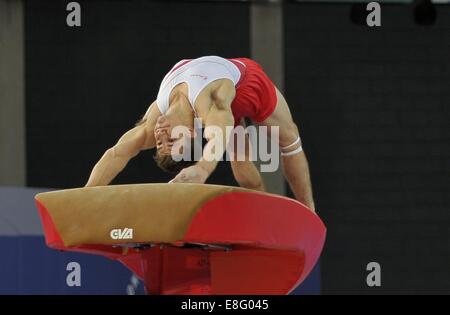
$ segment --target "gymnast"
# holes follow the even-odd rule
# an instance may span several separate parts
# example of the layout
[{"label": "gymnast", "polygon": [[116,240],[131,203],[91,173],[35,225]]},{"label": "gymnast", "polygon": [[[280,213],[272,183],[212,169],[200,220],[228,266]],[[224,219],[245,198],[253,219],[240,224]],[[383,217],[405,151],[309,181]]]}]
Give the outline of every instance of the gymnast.
[{"label": "gymnast", "polygon": [[[107,150],[93,169],[86,186],[108,185],[125,167],[129,161],[141,151],[156,147],[155,162],[164,171],[177,174],[171,182],[180,183],[204,183],[217,166],[218,161],[206,156],[207,152],[203,150],[203,156],[197,161],[178,160],[173,158],[172,153],[175,146],[181,147],[189,141],[183,136],[173,136],[172,131],[175,126],[184,126],[192,132],[188,137],[194,138],[194,118],[201,119],[207,141],[211,140],[212,135],[207,133],[208,127],[217,126],[223,131],[224,143],[228,143],[230,139],[225,131],[228,126],[244,125],[244,118],[248,118],[257,126],[267,126],[269,132],[273,126],[279,126],[279,136],[278,143],[281,152],[283,173],[297,199],[315,212],[308,163],[302,145],[298,129],[291,115],[288,105],[283,96],[267,76],[259,64],[248,58],[227,59],[216,56],[206,56],[200,58],[182,60],[173,66],[163,79],[156,99],[136,126],[125,133],[114,146]],[[264,183],[258,170],[250,158],[247,142],[245,151],[246,159],[231,159],[232,172],[240,186],[251,189],[265,191]],[[224,145],[222,153],[226,150]]]}]

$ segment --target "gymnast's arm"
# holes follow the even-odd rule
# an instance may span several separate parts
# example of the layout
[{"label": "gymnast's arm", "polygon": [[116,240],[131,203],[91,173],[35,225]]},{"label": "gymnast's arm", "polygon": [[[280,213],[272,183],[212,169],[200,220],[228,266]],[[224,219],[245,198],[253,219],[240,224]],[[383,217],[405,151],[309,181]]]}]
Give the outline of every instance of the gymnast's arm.
[{"label": "gymnast's arm", "polygon": [[156,115],[155,111],[156,106],[151,106],[149,110],[142,120],[142,122],[135,127],[124,134],[113,147],[109,148],[95,166],[85,187],[108,185],[125,167],[129,161],[141,151],[155,147],[156,142],[152,131],[154,127],[151,126],[157,118],[151,117]]},{"label": "gymnast's arm", "polygon": [[[250,141],[248,135],[249,134],[245,134],[245,150],[243,156],[238,155],[237,140],[237,136],[235,133],[233,158],[231,161],[231,166],[234,177],[237,182],[240,186],[245,188],[250,189],[261,191],[265,191],[265,187],[264,182],[258,170],[255,165],[251,160],[250,153]],[[241,120],[241,124],[245,129],[245,122]]]},{"label": "gymnast's arm", "polygon": [[[227,126],[234,127],[234,118],[231,109],[231,103],[234,98],[235,94],[234,86],[226,86],[212,94],[212,103],[208,103],[208,109],[204,115],[199,115],[201,118],[206,117],[205,122],[205,129],[204,134],[208,142],[204,148],[202,158],[194,165],[184,169],[170,182],[173,183],[187,182],[192,183],[204,183],[215,169],[219,161],[216,156],[222,157],[228,144],[229,136],[226,131]],[[221,132],[222,138],[222,149],[211,140],[221,135],[215,131]],[[201,113],[200,109],[197,113]]]},{"label": "gymnast's arm", "polygon": [[229,136],[226,131],[226,127],[234,127],[234,118],[231,109],[231,104],[235,96],[234,86],[232,90],[224,88],[223,91],[217,91],[212,99],[213,103],[206,117],[204,134],[208,142],[205,147],[201,160],[196,164],[208,172],[208,176],[214,171],[219,161],[211,156],[212,152],[208,149],[212,138],[216,137],[215,130],[220,129],[222,137],[222,148],[214,147],[214,151],[218,149],[222,152],[214,152],[213,156],[222,156],[228,146]]}]

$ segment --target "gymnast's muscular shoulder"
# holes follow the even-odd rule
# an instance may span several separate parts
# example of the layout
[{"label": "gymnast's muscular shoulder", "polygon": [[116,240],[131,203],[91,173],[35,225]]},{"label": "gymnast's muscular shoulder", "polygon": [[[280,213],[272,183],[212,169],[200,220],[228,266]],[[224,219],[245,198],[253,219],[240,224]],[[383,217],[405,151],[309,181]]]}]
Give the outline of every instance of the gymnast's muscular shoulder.
[{"label": "gymnast's muscular shoulder", "polygon": [[207,119],[208,115],[213,107],[222,110],[229,110],[231,113],[231,104],[235,96],[236,92],[234,84],[231,80],[227,79],[220,79],[212,82],[205,87],[200,93],[195,102],[194,107],[199,118],[202,118],[203,122]]}]

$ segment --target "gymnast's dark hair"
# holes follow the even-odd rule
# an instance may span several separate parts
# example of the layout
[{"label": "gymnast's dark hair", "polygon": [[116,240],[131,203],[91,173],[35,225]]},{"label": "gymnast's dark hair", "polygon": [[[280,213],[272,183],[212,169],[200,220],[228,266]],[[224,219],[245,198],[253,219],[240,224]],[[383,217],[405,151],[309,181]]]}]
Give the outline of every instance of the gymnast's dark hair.
[{"label": "gymnast's dark hair", "polygon": [[[178,162],[173,160],[170,155],[160,155],[158,149],[153,157],[158,167],[162,169],[164,171],[168,173],[174,174],[179,172],[184,168],[189,166],[193,164],[194,163],[188,163],[191,161],[183,161],[183,160]],[[135,124],[135,126],[143,125],[146,121],[146,117],[142,117],[142,118],[138,120]]]},{"label": "gymnast's dark hair", "polygon": [[[164,155],[160,154],[158,149],[155,155],[154,154],[154,159],[158,167],[162,169],[164,171],[168,173],[174,174],[178,173],[183,169],[190,166],[195,164],[197,162],[192,159],[193,160],[188,160],[174,161],[171,156],[170,154]],[[191,148],[195,147],[194,146],[194,139],[192,139],[191,142]]]}]

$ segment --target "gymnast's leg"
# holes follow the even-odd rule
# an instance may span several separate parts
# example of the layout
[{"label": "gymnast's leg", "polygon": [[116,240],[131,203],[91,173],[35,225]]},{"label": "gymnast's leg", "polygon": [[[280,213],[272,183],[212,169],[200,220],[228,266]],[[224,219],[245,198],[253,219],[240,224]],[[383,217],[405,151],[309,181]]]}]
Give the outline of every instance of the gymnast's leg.
[{"label": "gymnast's leg", "polygon": [[287,181],[297,200],[301,202],[315,212],[315,208],[307,159],[303,150],[297,126],[293,120],[288,105],[283,96],[277,89],[276,92],[278,100],[274,112],[265,120],[260,124],[268,126],[279,126],[279,142],[282,160],[283,173]]}]

